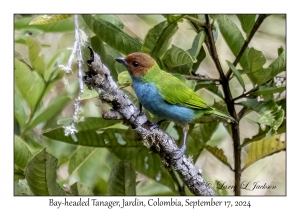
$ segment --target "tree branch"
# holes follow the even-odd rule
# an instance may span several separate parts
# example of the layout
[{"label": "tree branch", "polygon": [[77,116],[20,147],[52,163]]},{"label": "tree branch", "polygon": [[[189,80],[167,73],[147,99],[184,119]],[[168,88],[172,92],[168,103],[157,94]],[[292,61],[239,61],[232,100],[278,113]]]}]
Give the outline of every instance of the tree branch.
[{"label": "tree branch", "polygon": [[[234,101],[232,99],[231,90],[230,92],[229,82],[224,73],[220,62],[218,56],[212,33],[212,27],[210,23],[209,16],[205,14],[206,24],[206,29],[208,37],[208,44],[210,45],[208,48],[210,51],[211,56],[220,75],[221,83],[223,87],[226,105],[229,112],[232,117],[237,121],[238,121],[238,117],[236,113],[234,105]],[[235,183],[235,195],[240,195],[240,190],[241,168],[241,152],[240,143],[239,124],[237,123],[235,124],[231,124],[232,135],[234,151],[234,161]]]},{"label": "tree branch", "polygon": [[239,96],[233,99],[233,101],[235,101],[241,98],[245,97],[249,94],[259,89],[257,85],[256,87],[255,87],[247,92],[246,92]]},{"label": "tree branch", "polygon": [[189,80],[204,81],[221,82],[219,81],[221,81],[220,79],[208,78],[201,78],[200,76],[186,75],[181,75],[183,76],[187,79]]},{"label": "tree branch", "polygon": [[240,111],[237,116],[238,116],[238,122],[239,122],[247,109],[247,108],[245,105]]},{"label": "tree branch", "polygon": [[102,64],[100,57],[96,53],[95,55],[91,48],[91,58],[87,62],[88,67],[89,69],[85,78],[85,82],[88,87],[93,88],[99,93],[99,98],[104,101],[112,104],[113,108],[112,110],[103,113],[103,119],[120,119],[122,115],[123,118],[142,138],[145,144],[150,146],[154,145],[160,157],[171,165],[174,170],[176,170],[182,180],[192,193],[196,195],[206,195],[208,196],[215,195],[214,191],[208,186],[199,170],[195,168],[185,155],[178,159],[174,158],[179,150],[173,138],[160,129],[159,128],[151,129],[151,124],[148,120],[145,114],[140,111],[117,86],[110,75],[110,73],[106,66]]},{"label": "tree branch", "polygon": [[[235,61],[233,63],[234,66],[236,66],[238,62],[239,62],[241,58],[248,46],[251,40],[258,29],[263,21],[266,17],[266,15],[264,14],[260,14],[258,18],[253,27],[248,37],[245,41],[240,51],[236,57]],[[230,68],[229,68],[228,72],[227,70],[226,78],[229,79],[231,75],[232,72]]]}]

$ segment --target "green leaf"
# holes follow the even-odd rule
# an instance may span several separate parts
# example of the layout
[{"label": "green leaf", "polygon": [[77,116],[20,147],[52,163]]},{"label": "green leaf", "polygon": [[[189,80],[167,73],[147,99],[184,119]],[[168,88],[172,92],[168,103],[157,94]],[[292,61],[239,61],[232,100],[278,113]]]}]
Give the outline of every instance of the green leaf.
[{"label": "green leaf", "polygon": [[83,184],[78,182],[74,183],[70,188],[71,188],[72,195],[77,196],[93,196],[93,193],[91,189]]},{"label": "green leaf", "polygon": [[163,58],[163,61],[168,68],[173,68],[179,66],[181,66],[187,64],[195,63],[197,60],[186,51],[174,45],[172,45],[171,49],[167,50]]},{"label": "green leaf", "polygon": [[[65,126],[70,125],[73,121],[75,119],[71,118],[68,118],[64,119],[60,119],[57,121],[57,125],[61,125]],[[49,131],[44,132],[46,133]]]},{"label": "green leaf", "polygon": [[44,25],[29,25],[29,23],[36,17],[29,17],[27,18],[23,18],[14,22],[14,29],[17,30],[21,30],[28,33],[29,32],[33,33],[33,37],[34,36],[37,34],[43,33],[46,32],[61,32],[74,31],[74,21],[69,19],[61,20],[61,21],[48,24]]},{"label": "green leaf", "polygon": [[45,85],[43,81],[40,76],[36,72],[31,70],[29,66],[28,66],[24,63],[16,59],[14,60],[15,64],[15,86],[16,86],[23,97],[27,102],[31,110],[33,110],[37,105],[39,101],[45,87]]},{"label": "green leaf", "polygon": [[118,76],[118,83],[121,87],[125,87],[131,85],[132,83],[131,77],[130,76],[128,72],[129,71],[123,71],[125,72],[121,72]]},{"label": "green leaf", "polygon": [[44,73],[44,77],[45,81],[50,82],[48,81],[54,82],[62,78],[64,74],[64,70],[63,72],[58,66],[59,65],[63,65],[67,63],[69,58],[70,58],[71,52],[71,50],[66,50],[68,49],[57,52],[54,56],[53,56],[47,64],[46,66],[46,70]]},{"label": "green leaf", "polygon": [[100,148],[88,147],[80,147],[82,146],[78,147],[76,151],[69,160],[68,168],[68,172],[70,175],[71,177],[74,173],[75,175],[80,169],[85,167],[84,164],[85,164],[89,165],[88,161],[93,161],[93,159],[96,159],[92,156],[97,156],[96,153],[101,151],[98,149]]},{"label": "green leaf", "polygon": [[181,19],[185,16],[183,15],[176,15],[164,14],[166,15],[162,15],[167,19],[168,23],[178,22],[182,22],[183,20]]},{"label": "green leaf", "polygon": [[93,189],[93,194],[98,195],[108,195],[107,190],[107,183],[112,167],[119,162],[118,158],[113,155],[111,155],[107,149],[100,148],[86,147],[79,146],[69,160],[68,171],[69,175],[69,179],[79,182],[83,184],[88,187]]},{"label": "green leaf", "polygon": [[26,179],[30,189],[33,193],[35,195],[49,196],[54,196],[65,195],[65,194],[62,188],[57,184],[56,179],[56,173],[57,159],[53,156],[46,152],[46,151],[45,147],[44,149],[34,156],[28,163],[26,167],[25,174]]},{"label": "green leaf", "polygon": [[286,90],[286,86],[284,85],[285,86],[273,87],[261,86],[260,85],[259,90],[252,92],[251,95],[259,96],[264,95],[273,95],[275,93],[280,93]]},{"label": "green leaf", "polygon": [[20,180],[16,180],[14,184],[15,184],[15,186],[17,185],[18,192],[17,192],[18,194],[16,195],[27,196],[32,196],[33,194],[29,188],[29,187],[27,183],[26,179],[18,179]]},{"label": "green leaf", "polygon": [[255,23],[255,21],[256,15],[254,14],[239,14],[235,15],[237,16],[240,22],[243,29],[247,36],[248,37]]},{"label": "green leaf", "polygon": [[45,69],[44,56],[41,56],[40,53],[42,49],[40,43],[32,37],[31,36],[27,36],[26,38],[28,49],[29,59],[32,66],[34,70],[35,70],[42,76],[44,75]]},{"label": "green leaf", "polygon": [[[205,57],[206,55],[204,50],[202,46],[205,39],[206,35],[202,30],[200,33],[198,33],[194,39],[192,46],[187,52],[194,58],[197,60],[195,63],[190,63],[180,66],[176,67],[172,69],[172,72],[174,72],[182,74],[187,74],[191,72],[189,71],[197,71],[198,68],[200,64]],[[170,69],[169,70],[170,72]]]},{"label": "green leaf", "polygon": [[[43,135],[54,140],[61,141],[67,143],[78,145],[96,147],[123,147],[130,146],[135,147],[139,147],[143,144],[133,139],[127,139],[125,136],[127,130],[114,128],[106,129],[110,126],[114,125],[121,121],[115,120],[106,120],[102,118],[85,118],[85,122],[80,122],[75,125],[78,131],[77,133],[67,136],[66,137],[63,128],[57,128],[50,131],[44,132]],[[104,131],[98,131],[96,130],[104,129]]]},{"label": "green leaf", "polygon": [[208,145],[204,144],[203,143],[203,147],[207,150],[212,154],[219,160],[224,164],[228,166],[231,170],[233,170],[230,164],[228,163],[227,158],[224,154],[223,150],[216,147],[212,147]]},{"label": "green leaf", "polygon": [[267,137],[273,133],[274,134],[282,123],[284,119],[285,112],[282,108],[281,110],[278,105],[273,101],[261,102],[262,101],[259,102],[255,99],[248,99],[244,101],[240,103],[245,106],[250,108],[255,111],[259,114],[259,116],[256,120],[262,127],[269,126],[270,126],[271,130],[269,132],[271,133],[267,133]]},{"label": "green leaf", "polygon": [[212,33],[214,42],[216,42],[219,35],[219,32],[218,25],[214,25],[212,28]]},{"label": "green leaf", "polygon": [[135,186],[136,178],[135,172],[132,167],[131,163],[127,161],[122,161],[112,169],[109,179],[108,184],[108,190],[110,195],[117,196],[135,196],[136,194],[136,190]]},{"label": "green leaf", "polygon": [[258,51],[253,48],[251,48],[248,55],[248,59],[249,65],[248,69],[250,70],[250,73],[248,73],[249,78],[256,84],[260,85],[263,84],[271,79],[286,69],[285,56],[285,51],[282,51],[282,52],[277,59],[270,64],[268,68],[263,68],[264,63],[265,64],[266,60],[262,52]]},{"label": "green leaf", "polygon": [[246,91],[245,88],[245,84],[239,72],[232,63],[226,60],[227,63],[230,68],[236,77],[239,82],[242,86],[244,91]]},{"label": "green leaf", "polygon": [[18,90],[19,89],[14,89],[14,116],[17,120],[19,124],[20,128],[20,130],[22,130],[26,122],[27,117],[25,112],[26,104],[24,104],[21,96]]},{"label": "green leaf", "polygon": [[218,87],[215,82],[209,81],[198,81],[195,88],[195,91],[199,91],[197,90],[204,88],[207,90],[211,91],[213,93],[217,94],[222,97],[223,97],[222,93],[219,91]]},{"label": "green leaf", "polygon": [[127,71],[125,67],[117,62],[116,63],[115,58],[123,56],[118,52],[111,47],[110,46],[103,43],[98,37],[95,36],[91,38],[91,44],[93,48],[93,49],[100,57],[102,62],[107,66],[111,73],[111,74],[115,81],[117,80],[119,74],[124,71]]},{"label": "green leaf", "polygon": [[[121,160],[125,160],[130,161],[134,170],[145,175],[150,178],[168,187],[172,190],[175,190],[175,187],[174,182],[166,168],[163,166],[160,158],[157,154],[151,153],[149,149],[144,146],[140,147],[132,147],[126,146],[128,147],[113,147],[109,148],[109,151],[113,153],[115,155]],[[132,138],[130,139],[134,139],[134,132]]]},{"label": "green leaf", "polygon": [[[237,26],[231,20],[227,15],[218,15],[217,20],[219,27],[221,33],[227,44],[235,56],[237,56],[241,49],[245,41],[244,38],[241,33]],[[249,49],[247,48],[244,53],[240,60],[240,65],[244,68],[248,66],[247,56]]]},{"label": "green leaf", "polygon": [[280,139],[280,134],[273,136],[270,138],[265,138],[259,141],[254,142],[250,144],[246,158],[245,164],[242,170],[244,170],[252,164],[259,160],[279,152],[287,150],[286,149],[286,140],[282,141]]},{"label": "green leaf", "polygon": [[114,15],[103,14],[99,15],[95,15],[94,17],[97,19],[101,19],[106,21],[109,22],[115,26],[120,29],[123,29],[124,26],[122,21],[117,17]]},{"label": "green leaf", "polygon": [[168,21],[164,21],[160,23],[159,23],[149,30],[145,38],[144,43],[142,46],[141,51],[148,54],[158,61],[164,54],[168,48],[169,44],[171,43],[171,39],[172,37],[178,29],[178,26],[176,22],[169,24]]},{"label": "green leaf", "polygon": [[197,34],[193,41],[192,47],[188,50],[188,52],[191,56],[195,57],[199,54],[206,37],[206,35],[204,31],[201,31],[201,32]]},{"label": "green leaf", "polygon": [[24,174],[25,168],[27,163],[30,159],[32,156],[32,155],[24,141],[23,141],[21,137],[15,135],[14,138],[14,163],[15,173],[16,171],[22,174]]},{"label": "green leaf", "polygon": [[136,194],[138,195],[136,196],[178,196],[179,194],[179,193],[175,191],[171,191],[170,189],[163,185],[157,182],[153,182],[149,181],[149,182],[143,185],[138,186],[136,190],[137,190]]},{"label": "green leaf", "polygon": [[141,44],[136,40],[131,37],[120,29],[109,22],[106,21],[102,19],[97,19],[91,15],[82,15],[83,18],[88,26],[96,35],[99,38],[104,42],[116,50],[123,54],[127,55],[134,52],[139,52],[141,48]]},{"label": "green leaf", "polygon": [[[107,181],[101,178],[99,178],[93,189],[93,194],[98,196],[99,195],[109,195],[108,192],[108,185]],[[111,170],[108,173],[108,177],[109,175],[109,174]]]},{"label": "green leaf", "polygon": [[30,130],[40,123],[49,120],[49,119],[57,114],[62,111],[65,106],[71,99],[71,98],[67,96],[62,96],[64,97],[57,98],[53,100],[52,101],[52,102],[46,109],[39,113],[34,116],[29,123],[27,130]]},{"label": "green leaf", "polygon": [[19,184],[19,180],[22,178],[18,178],[14,177],[14,187],[13,192],[14,190],[14,196],[20,196],[21,194]]},{"label": "green leaf", "polygon": [[280,54],[285,50],[281,47],[279,48],[278,48],[277,52],[278,50],[278,56],[280,56]]},{"label": "green leaf", "polygon": [[81,100],[85,100],[93,98],[97,98],[99,96],[98,92],[94,89],[91,89],[87,88],[86,84],[84,87],[84,91],[82,95],[81,96]]},{"label": "green leaf", "polygon": [[280,49],[281,53],[276,60],[275,60],[270,64],[268,68],[271,71],[269,71],[267,76],[266,81],[273,78],[274,77],[278,74],[281,73],[281,72],[286,70],[285,51],[285,50],[282,49],[281,51]]},{"label": "green leaf", "polygon": [[58,14],[60,15],[45,15],[39,16],[33,19],[29,24],[30,25],[40,25],[52,23],[60,21],[68,18],[74,15],[62,14]]},{"label": "green leaf", "polygon": [[[205,142],[208,142],[211,138],[213,134],[214,134],[218,127],[219,123],[220,122],[215,122],[211,123],[201,123],[199,126],[199,132],[198,130],[199,136],[199,141],[207,143]],[[196,131],[195,128],[194,131]]]},{"label": "green leaf", "polygon": [[202,61],[205,59],[206,55],[204,48],[202,47],[200,50],[200,51],[197,57],[196,56],[197,62],[192,65],[192,71],[196,72],[198,69]]},{"label": "green leaf", "polygon": [[216,130],[219,124],[219,122],[216,122],[214,119],[214,122],[208,123],[204,123],[196,124],[194,128],[189,131],[187,142],[187,148],[186,152],[187,154],[192,156],[193,157],[193,161],[196,162],[199,156],[203,150],[205,145],[204,143],[208,142],[211,138],[211,137]]},{"label": "green leaf", "polygon": [[260,126],[259,129],[258,133],[254,136],[253,136],[250,138],[245,138],[243,142],[240,147],[242,148],[243,147],[249,144],[250,143],[261,140],[266,137],[266,135],[268,131],[266,129],[262,130]]}]

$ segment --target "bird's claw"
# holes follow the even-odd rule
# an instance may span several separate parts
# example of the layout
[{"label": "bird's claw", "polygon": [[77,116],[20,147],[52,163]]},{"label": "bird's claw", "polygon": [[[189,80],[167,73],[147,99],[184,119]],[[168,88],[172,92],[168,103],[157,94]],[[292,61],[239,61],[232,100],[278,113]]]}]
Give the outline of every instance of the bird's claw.
[{"label": "bird's claw", "polygon": [[186,145],[185,144],[178,150],[177,150],[175,155],[174,156],[175,161],[176,160],[181,158],[184,154],[186,149]]}]

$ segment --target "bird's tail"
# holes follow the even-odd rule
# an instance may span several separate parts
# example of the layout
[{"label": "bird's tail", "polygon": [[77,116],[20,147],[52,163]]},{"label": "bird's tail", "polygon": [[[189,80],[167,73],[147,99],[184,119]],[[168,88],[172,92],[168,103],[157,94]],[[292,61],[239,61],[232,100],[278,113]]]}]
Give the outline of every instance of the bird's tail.
[{"label": "bird's tail", "polygon": [[236,123],[238,122],[232,117],[231,116],[220,111],[215,109],[213,109],[212,111],[211,109],[211,114],[221,118],[227,121],[233,122]]}]

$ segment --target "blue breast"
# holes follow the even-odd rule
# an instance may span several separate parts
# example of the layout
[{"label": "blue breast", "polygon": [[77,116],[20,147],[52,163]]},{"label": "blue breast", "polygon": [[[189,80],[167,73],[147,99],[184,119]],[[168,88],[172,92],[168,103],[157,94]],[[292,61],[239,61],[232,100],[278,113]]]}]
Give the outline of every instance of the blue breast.
[{"label": "blue breast", "polygon": [[141,78],[137,78],[132,76],[133,86],[133,87],[138,98],[140,102],[143,106],[144,107],[153,114],[164,119],[165,119],[176,122],[182,125],[184,125],[188,123],[193,120],[195,116],[195,112],[193,109],[185,107],[167,103],[162,97],[159,92],[158,88],[152,83],[147,83],[143,82]]}]

